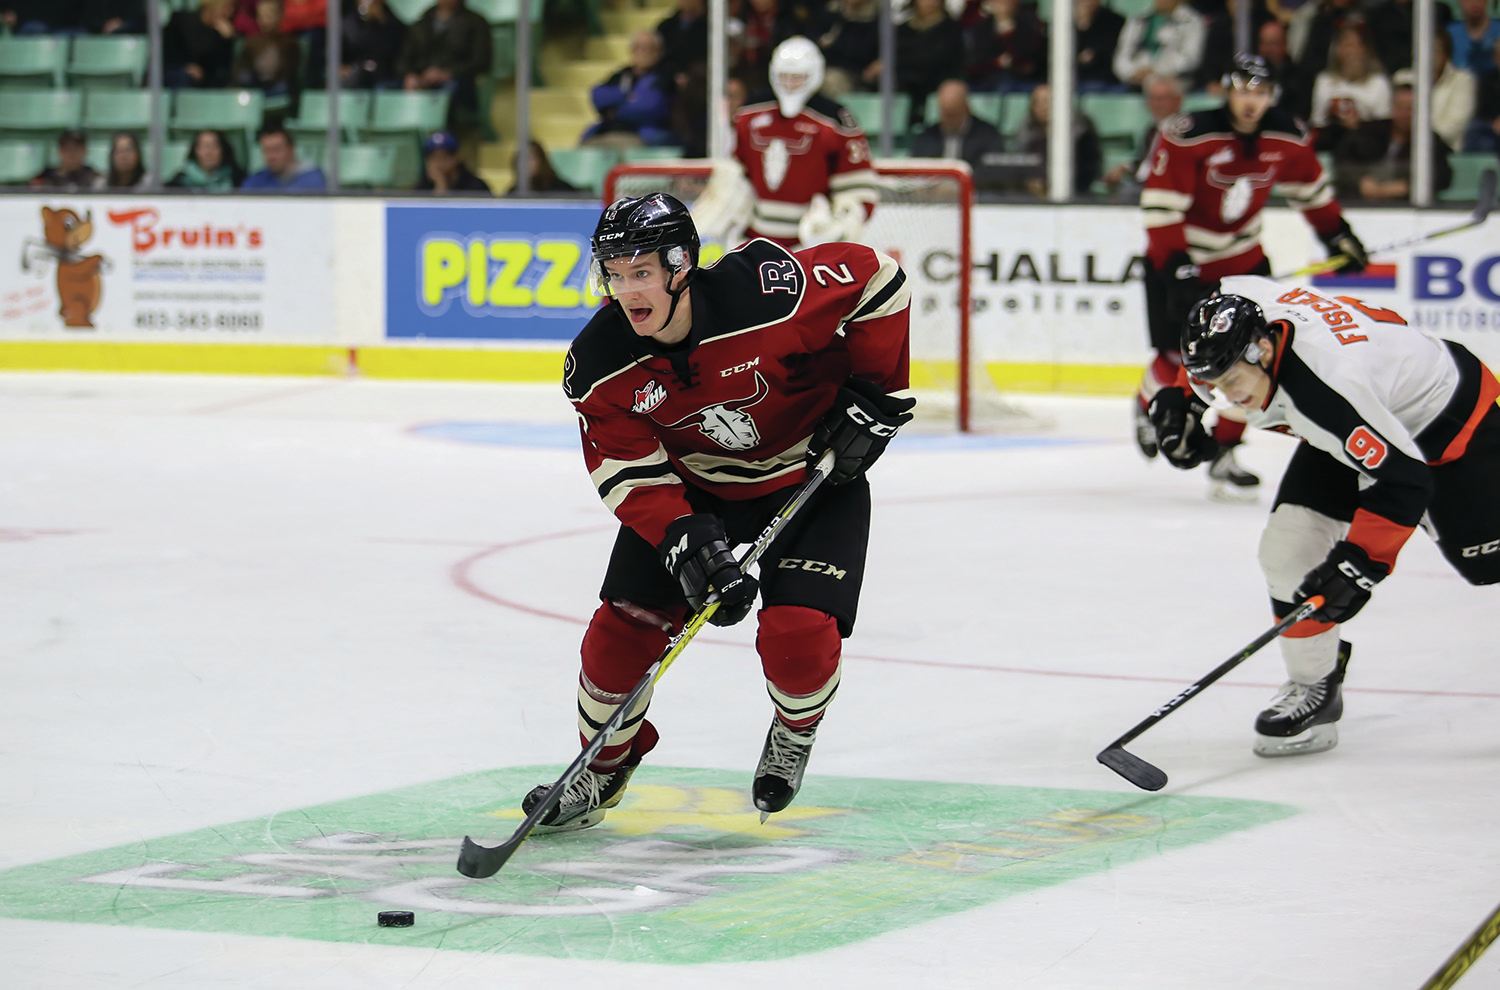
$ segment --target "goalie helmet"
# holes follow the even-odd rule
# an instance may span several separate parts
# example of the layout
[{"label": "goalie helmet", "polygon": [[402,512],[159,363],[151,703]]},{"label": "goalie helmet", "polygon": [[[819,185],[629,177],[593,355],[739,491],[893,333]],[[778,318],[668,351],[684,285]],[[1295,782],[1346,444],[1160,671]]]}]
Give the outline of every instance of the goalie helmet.
[{"label": "goalie helmet", "polygon": [[655,252],[668,273],[685,272],[697,266],[700,249],[700,240],[693,220],[686,206],[670,194],[656,193],[642,197],[619,199],[603,211],[591,239],[593,262],[591,272],[597,278],[604,279],[603,262],[615,259],[634,259],[644,254]]},{"label": "goalie helmet", "polygon": [[1258,339],[1269,334],[1267,323],[1259,306],[1250,299],[1238,295],[1214,294],[1198,302],[1191,310],[1181,340],[1183,365],[1192,378],[1205,382],[1213,381],[1223,376],[1241,360],[1257,364],[1263,355]]},{"label": "goalie helmet", "polygon": [[776,97],[781,114],[789,119],[798,116],[807,103],[819,90],[823,84],[825,65],[824,57],[815,43],[804,37],[798,36],[787,39],[775,48],[769,62],[770,85]]}]

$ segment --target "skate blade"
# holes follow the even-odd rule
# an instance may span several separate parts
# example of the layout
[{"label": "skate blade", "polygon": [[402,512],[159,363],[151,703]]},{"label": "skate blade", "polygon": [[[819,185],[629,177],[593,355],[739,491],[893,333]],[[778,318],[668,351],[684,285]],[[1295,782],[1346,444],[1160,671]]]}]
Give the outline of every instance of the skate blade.
[{"label": "skate blade", "polygon": [[1249,487],[1240,487],[1227,482],[1216,481],[1211,483],[1208,495],[1209,500],[1224,504],[1253,504],[1258,502],[1259,486]]},{"label": "skate blade", "polygon": [[598,824],[604,820],[606,812],[602,809],[598,809],[561,824],[551,825],[539,824],[534,827],[534,833],[541,834],[564,833],[588,828]]},{"label": "skate blade", "polygon": [[1274,737],[1257,734],[1256,742],[1253,748],[1255,754],[1262,757],[1273,758],[1303,755],[1327,751],[1335,747],[1338,741],[1338,734],[1336,722],[1312,727],[1300,734],[1290,737]]},{"label": "skate blade", "polygon": [[770,816],[770,812],[764,811],[760,811],[760,824],[765,824],[768,820]]}]

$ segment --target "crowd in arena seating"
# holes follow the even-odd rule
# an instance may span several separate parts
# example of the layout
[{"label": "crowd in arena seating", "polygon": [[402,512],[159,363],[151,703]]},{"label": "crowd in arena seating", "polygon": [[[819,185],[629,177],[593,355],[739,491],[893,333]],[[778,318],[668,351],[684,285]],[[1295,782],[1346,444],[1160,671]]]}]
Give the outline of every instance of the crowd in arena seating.
[{"label": "crowd in arena seating", "polygon": [[[1249,3],[1254,47],[1278,73],[1282,105],[1309,123],[1345,197],[1396,200],[1408,194],[1412,77],[1412,0],[1070,0],[1074,27],[1076,192],[1125,199],[1138,188],[1135,174],[1155,123],[1184,105],[1200,108],[1219,94],[1240,5]],[[194,133],[187,159],[162,180],[186,188],[320,188],[322,143],[299,157],[296,115],[301,95],[326,86],[325,35],[331,8],[340,18],[343,58],[337,69],[341,86],[354,90],[443,93],[449,116],[422,131],[418,189],[476,192],[483,183],[462,161],[452,135],[464,120],[488,120],[484,81],[495,57],[489,23],[459,0],[435,0],[406,23],[386,0],[176,0],[163,29],[165,84],[178,91],[237,87],[261,92],[265,100],[264,131]],[[895,136],[898,152],[959,158],[974,166],[982,188],[1013,193],[1036,192],[1045,173],[1048,57],[1047,25],[1036,0],[898,0],[894,76],[903,114]],[[617,150],[646,147],[698,158],[707,153],[708,16],[705,0],[678,0],[669,17],[631,38],[628,62],[590,89],[597,120],[580,137],[580,145]],[[827,62],[825,93],[859,111],[880,87],[878,0],[729,0],[730,102],[765,88],[770,51],[785,38],[803,34],[819,45]],[[1443,0],[1436,6],[1433,124],[1437,189],[1446,188],[1455,156],[1500,153],[1500,25],[1487,0]],[[0,0],[0,34],[66,36],[139,34],[145,28],[145,0]],[[69,127],[34,184],[127,189],[145,180],[137,134],[126,130],[111,137],[106,175],[103,149]],[[570,191],[539,144],[531,143],[532,186],[542,191]],[[1133,100],[1129,133],[1120,134],[1091,110],[1110,94]],[[250,176],[238,160],[260,159]],[[75,158],[85,144],[95,166]]]}]

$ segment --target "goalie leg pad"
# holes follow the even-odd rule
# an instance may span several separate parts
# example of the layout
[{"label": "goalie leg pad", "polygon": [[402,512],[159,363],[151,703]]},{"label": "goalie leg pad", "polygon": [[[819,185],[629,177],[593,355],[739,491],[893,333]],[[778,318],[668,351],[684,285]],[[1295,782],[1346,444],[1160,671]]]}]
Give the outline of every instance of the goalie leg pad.
[{"label": "goalie leg pad", "polygon": [[[670,630],[679,626],[682,617],[647,610],[627,602],[604,601],[596,611],[585,634],[581,649],[582,664],[577,697],[577,714],[581,745],[586,745],[619,706],[667,644]],[[624,725],[591,763],[589,768],[606,773],[629,761],[636,761],[653,747],[657,740],[656,729],[644,718],[652,693],[649,689],[628,714]]]},{"label": "goalie leg pad", "polygon": [[760,611],[757,645],[770,695],[779,719],[790,728],[803,730],[818,723],[834,696],[840,682],[842,638],[835,617],[817,610],[798,606],[771,606]]},{"label": "goalie leg pad", "polygon": [[[1282,503],[1273,510],[1260,540],[1259,559],[1277,618],[1284,616],[1292,610],[1295,592],[1305,575],[1324,560],[1331,549],[1347,532],[1348,524],[1301,505]],[[1337,661],[1339,638],[1337,625],[1310,618],[1295,625],[1278,641],[1291,680],[1312,684],[1331,673]]]}]

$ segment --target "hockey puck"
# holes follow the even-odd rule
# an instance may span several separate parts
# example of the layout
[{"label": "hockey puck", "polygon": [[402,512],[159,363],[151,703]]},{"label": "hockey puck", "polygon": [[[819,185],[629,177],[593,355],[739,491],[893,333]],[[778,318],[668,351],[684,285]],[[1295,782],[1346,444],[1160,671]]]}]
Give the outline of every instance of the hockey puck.
[{"label": "hockey puck", "polygon": [[377,914],[379,927],[395,927],[402,928],[414,926],[414,914],[410,911],[382,911]]}]

